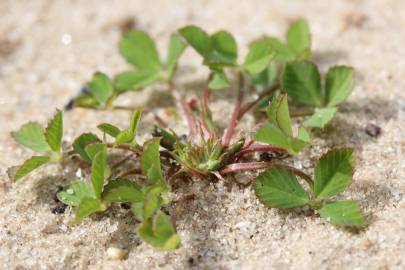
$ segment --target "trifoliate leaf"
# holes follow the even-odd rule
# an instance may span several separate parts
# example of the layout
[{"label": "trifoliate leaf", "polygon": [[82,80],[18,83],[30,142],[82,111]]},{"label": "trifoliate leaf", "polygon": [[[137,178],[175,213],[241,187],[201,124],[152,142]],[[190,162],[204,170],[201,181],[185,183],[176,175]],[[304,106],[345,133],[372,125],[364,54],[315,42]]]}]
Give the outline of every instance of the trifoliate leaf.
[{"label": "trifoliate leaf", "polygon": [[160,142],[160,138],[155,138],[150,140],[144,144],[144,149],[143,153],[141,157],[141,167],[143,174],[147,176],[150,184],[161,184],[162,186],[166,186],[165,181],[162,174],[160,160],[160,154],[159,150]]},{"label": "trifoliate leaf", "polygon": [[356,202],[348,200],[350,201],[340,201],[328,203],[322,206],[318,211],[321,217],[326,219],[329,222],[335,225],[349,226],[354,227],[365,227],[366,223],[359,207]]},{"label": "trifoliate leaf", "polygon": [[85,149],[87,156],[92,160],[94,159],[95,155],[101,151],[106,151],[107,147],[106,144],[102,143],[94,143],[86,146]]},{"label": "trifoliate leaf", "polygon": [[103,190],[104,184],[104,179],[106,178],[107,164],[107,155],[105,151],[99,151],[94,157],[92,163],[91,178],[94,191],[95,194],[97,199],[101,199],[101,194]]},{"label": "trifoliate leaf", "polygon": [[278,61],[283,62],[292,61],[296,59],[296,56],[294,52],[285,44],[283,44],[280,40],[276,38],[270,37],[268,39],[275,53],[274,59]]},{"label": "trifoliate leaf", "polygon": [[131,119],[129,130],[135,135],[137,134],[137,132],[140,121],[142,115],[142,111],[140,107],[134,111],[134,112]]},{"label": "trifoliate leaf", "polygon": [[142,71],[127,71],[119,74],[115,77],[114,84],[116,91],[120,93],[131,90],[139,90],[154,83],[160,79],[161,75],[157,72],[148,70],[146,71],[140,70]]},{"label": "trifoliate leaf", "polygon": [[131,142],[133,141],[134,137],[133,133],[129,130],[124,130],[118,134],[116,138],[115,145],[119,145],[124,143]]},{"label": "trifoliate leaf", "polygon": [[17,142],[37,152],[48,152],[52,151],[51,147],[47,144],[46,138],[44,134],[44,131],[40,124],[35,122],[30,122],[25,124],[16,132],[12,133],[12,135]]},{"label": "trifoliate leaf", "polygon": [[139,202],[143,201],[144,196],[141,187],[137,184],[132,181],[124,179],[117,179],[109,182],[104,188],[102,195],[102,201],[108,204],[118,202]]},{"label": "trifoliate leaf", "polygon": [[325,199],[335,195],[343,191],[352,182],[352,178],[354,171],[354,164],[353,149],[339,149],[337,150],[332,150],[327,153],[321,157],[315,169],[314,192],[318,199]]},{"label": "trifoliate leaf", "polygon": [[83,199],[88,198],[95,198],[95,195],[92,186],[91,186],[87,183],[83,181],[78,181],[72,183],[65,187],[63,191],[58,192],[57,195],[58,200],[64,203],[65,204],[72,206],[79,206]]},{"label": "trifoliate leaf", "polygon": [[335,114],[337,110],[335,107],[326,107],[328,108],[323,108],[318,110],[309,118],[302,124],[307,127],[312,127],[323,128],[331,121]]},{"label": "trifoliate leaf", "polygon": [[288,99],[286,94],[282,95],[279,95],[274,97],[271,103],[268,108],[267,113],[269,119],[271,123],[280,128],[286,135],[291,136],[292,136],[292,128],[290,116],[288,106]]},{"label": "trifoliate leaf", "polygon": [[24,162],[21,166],[17,167],[10,168],[8,171],[9,178],[14,181],[18,181],[19,180],[30,173],[31,172],[41,166],[47,163],[51,160],[51,157],[45,156],[33,156]]},{"label": "trifoliate leaf", "polygon": [[88,84],[88,88],[89,90],[92,95],[99,103],[104,105],[107,101],[113,94],[114,89],[111,81],[108,77],[108,76],[103,73],[99,72],[98,72],[93,75],[93,76],[91,80]]},{"label": "trifoliate leaf", "polygon": [[211,39],[212,49],[206,56],[204,61],[208,64],[215,64],[232,65],[236,65],[237,61],[237,45],[235,40],[233,36],[229,32],[223,31],[218,31],[210,37]]},{"label": "trifoliate leaf", "polygon": [[167,55],[166,69],[168,73],[168,78],[172,78],[175,69],[179,58],[182,54],[187,46],[186,44],[181,38],[178,34],[172,34],[170,38],[168,56]]},{"label": "trifoliate leaf", "polygon": [[[303,54],[308,54],[309,51],[310,53],[311,41],[309,27],[306,21],[304,20],[298,20],[291,25],[287,33],[287,44],[290,49],[298,56],[302,55]],[[309,57],[309,55],[305,55],[305,59]]]},{"label": "trifoliate leaf", "polygon": [[85,133],[83,134],[82,134],[74,140],[73,145],[73,147],[74,151],[80,155],[82,159],[90,163],[91,163],[92,159],[90,158],[86,152],[85,147],[90,144],[100,142],[102,141],[95,135],[91,133]]},{"label": "trifoliate leaf", "polygon": [[98,128],[103,132],[115,138],[116,137],[117,137],[120,132],[120,129],[117,127],[113,125],[107,123],[103,123],[101,124],[100,124],[96,127]]},{"label": "trifoliate leaf", "polygon": [[309,201],[309,197],[305,190],[301,186],[298,182],[295,175],[290,172],[286,169],[281,167],[274,167],[267,170],[256,178],[255,185],[255,192],[260,201],[266,205],[277,208],[291,208],[301,206],[307,204]]},{"label": "trifoliate leaf", "polygon": [[155,73],[160,70],[160,62],[157,50],[154,42],[148,34],[142,31],[137,30],[133,30],[125,33],[119,44],[119,51],[128,62],[136,67],[141,70],[145,70],[152,71]]},{"label": "trifoliate leaf", "polygon": [[346,99],[350,94],[352,90],[353,86],[353,69],[349,67],[343,66],[335,66],[329,69],[326,75],[325,96],[325,104],[331,107],[335,106],[341,103],[346,100]]},{"label": "trifoliate leaf", "polygon": [[262,38],[250,44],[249,51],[245,59],[244,66],[245,70],[252,75],[257,74],[261,72],[268,66],[270,61],[274,56],[274,52],[272,48],[271,44],[268,38]]},{"label": "trifoliate leaf", "polygon": [[164,250],[174,250],[179,246],[181,241],[174,228],[169,218],[162,212],[159,210],[155,217],[144,220],[138,229],[138,234],[143,240],[151,245],[156,248]]},{"label": "trifoliate leaf", "polygon": [[259,128],[260,129],[256,132],[255,139],[257,141],[262,142],[276,146],[285,149],[290,155],[295,155],[305,147],[308,143],[299,139],[294,138],[287,135],[278,127],[271,123],[267,123]]},{"label": "trifoliate leaf", "polygon": [[98,199],[87,197],[82,200],[76,211],[76,221],[80,221],[85,218],[94,213],[106,210],[106,206],[99,201]]},{"label": "trifoliate leaf", "polygon": [[57,112],[53,119],[50,121],[46,129],[45,134],[46,140],[48,144],[54,152],[60,152],[61,148],[62,139],[63,133],[63,123],[62,112],[58,109]]},{"label": "trifoliate leaf", "polygon": [[131,119],[130,127],[127,129],[119,133],[116,138],[115,145],[118,145],[124,143],[132,143],[134,140],[137,133],[137,131],[139,124],[141,118],[142,112],[141,108],[137,108],[134,112]]},{"label": "trifoliate leaf", "polygon": [[188,43],[202,56],[205,58],[205,57],[212,49],[212,45],[210,36],[203,30],[200,28],[196,26],[190,25],[192,26],[187,26],[180,29],[179,28],[179,32],[183,38],[185,38]]},{"label": "trifoliate leaf", "polygon": [[226,88],[230,86],[230,83],[228,79],[223,71],[219,72],[214,72],[212,80],[209,83],[208,87],[215,90],[217,89],[221,89]]},{"label": "trifoliate leaf", "polygon": [[288,94],[294,101],[308,105],[321,106],[322,104],[322,93],[320,75],[318,69],[315,64],[307,61],[293,61],[286,64],[282,78],[282,83],[283,87]]}]

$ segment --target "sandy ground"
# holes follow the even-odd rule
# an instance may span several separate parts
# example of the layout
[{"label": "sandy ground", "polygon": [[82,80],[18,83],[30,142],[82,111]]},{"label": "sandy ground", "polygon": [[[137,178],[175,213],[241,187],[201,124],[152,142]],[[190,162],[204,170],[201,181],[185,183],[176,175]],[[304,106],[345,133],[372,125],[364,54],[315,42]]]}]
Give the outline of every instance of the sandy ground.
[{"label": "sandy ground", "polygon": [[[306,269],[405,269],[405,157],[405,117],[405,2],[400,0],[306,1],[137,1],[29,1],[1,0],[0,6],[0,170],[0,269]],[[31,153],[15,143],[8,134],[30,119],[44,123],[53,115],[55,106],[60,108],[76,93],[96,69],[112,74],[125,69],[126,65],[117,52],[116,44],[120,36],[120,27],[127,18],[135,19],[137,27],[148,31],[156,38],[163,53],[170,32],[185,24],[195,23],[211,31],[223,28],[234,33],[244,52],[248,41],[262,34],[282,35],[290,21],[302,17],[309,21],[313,37],[314,59],[325,71],[329,65],[339,63],[354,66],[356,70],[356,86],[353,94],[324,133],[318,134],[312,147],[293,160],[295,165],[311,171],[314,161],[330,147],[355,146],[357,165],[354,184],[342,196],[358,200],[366,215],[369,226],[365,231],[355,234],[334,227],[317,217],[300,212],[283,212],[261,206],[250,186],[244,188],[232,183],[232,178],[215,184],[198,181],[181,192],[195,192],[196,200],[176,205],[172,212],[183,241],[179,249],[171,253],[159,252],[139,240],[134,232],[136,223],[128,211],[116,207],[77,226],[68,225],[73,213],[69,210],[57,216],[50,211],[57,205],[53,197],[58,187],[75,179],[75,167],[52,165],[31,175],[19,184],[10,183],[6,175],[6,167],[18,164]],[[76,110],[65,114],[65,139],[69,144],[74,137],[86,130],[94,130],[100,119],[125,127],[129,116],[127,112],[100,112]],[[200,60],[190,49],[181,61],[182,87],[193,93],[207,72],[198,66]],[[151,95],[150,89],[141,95],[129,94],[118,101],[122,104],[146,104],[151,108],[167,105],[161,102],[166,95],[162,86]],[[107,247],[119,247],[128,251],[128,258],[122,261],[109,261],[106,256]],[[382,135],[373,139],[363,131],[369,122],[382,127]],[[151,115],[147,113],[141,127],[141,135],[150,131]],[[215,102],[215,111],[228,113],[228,100]],[[248,117],[245,127],[249,129],[255,125],[252,117]]]}]

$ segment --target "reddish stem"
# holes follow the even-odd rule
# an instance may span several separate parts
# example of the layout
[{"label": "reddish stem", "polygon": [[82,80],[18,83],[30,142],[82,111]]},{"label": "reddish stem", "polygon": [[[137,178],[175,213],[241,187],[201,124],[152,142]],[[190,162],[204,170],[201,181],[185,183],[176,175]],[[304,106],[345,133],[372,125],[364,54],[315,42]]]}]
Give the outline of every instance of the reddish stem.
[{"label": "reddish stem", "polygon": [[156,114],[154,114],[155,121],[163,128],[167,128],[168,126],[168,125],[161,117]]},{"label": "reddish stem", "polygon": [[221,175],[223,175],[236,172],[247,171],[251,171],[270,168],[274,166],[282,167],[286,169],[294,174],[299,176],[305,180],[310,186],[311,187],[313,187],[313,181],[311,177],[302,171],[298,169],[285,164],[273,162],[251,162],[247,163],[235,163],[224,166],[222,170],[220,172]]},{"label": "reddish stem", "polygon": [[241,104],[243,100],[243,92],[242,90],[244,82],[242,73],[239,73],[239,79],[238,96],[235,105],[233,113],[229,124],[224,133],[222,137],[222,142],[223,146],[228,147],[232,138],[234,130],[238,123],[240,114]]},{"label": "reddish stem", "polygon": [[255,145],[251,145],[241,150],[234,155],[235,159],[239,158],[247,154],[257,152],[275,152],[284,154],[288,154],[284,149],[274,146],[270,145],[266,145],[256,144]]},{"label": "reddish stem", "polygon": [[181,102],[183,109],[185,113],[186,118],[189,129],[189,134],[191,139],[196,138],[197,134],[197,122],[195,117],[189,105],[189,104],[186,103],[184,99],[182,99]]},{"label": "reddish stem", "polygon": [[225,166],[221,169],[220,174],[223,175],[236,172],[245,171],[251,171],[256,170],[269,168],[275,165],[274,164],[273,162],[250,162],[248,163],[236,163],[230,164]]},{"label": "reddish stem", "polygon": [[142,170],[140,169],[134,169],[132,170],[131,170],[124,172],[116,177],[117,179],[120,178],[125,177],[131,175],[143,175]]},{"label": "reddish stem", "polygon": [[278,89],[280,85],[277,83],[272,86],[271,86],[262,92],[255,100],[250,102],[243,106],[239,113],[238,120],[239,120],[251,109],[255,106],[264,98],[270,94],[274,91]]}]

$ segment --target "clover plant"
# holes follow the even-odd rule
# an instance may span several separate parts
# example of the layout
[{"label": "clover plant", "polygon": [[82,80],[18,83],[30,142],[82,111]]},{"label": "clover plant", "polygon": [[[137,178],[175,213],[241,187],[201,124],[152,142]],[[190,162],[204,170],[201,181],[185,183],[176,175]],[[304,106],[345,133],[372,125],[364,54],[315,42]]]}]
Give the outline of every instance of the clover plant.
[{"label": "clover plant", "polygon": [[[166,60],[162,61],[152,38],[144,31],[132,30],[124,34],[119,44],[119,52],[133,68],[110,77],[103,73],[96,72],[82,93],[74,99],[74,106],[95,109],[129,109],[133,111],[128,127],[123,130],[109,123],[99,123],[97,127],[102,133],[102,138],[92,133],[83,133],[74,140],[71,147],[62,147],[63,121],[59,109],[45,130],[40,124],[31,122],[22,126],[13,136],[17,142],[41,154],[30,158],[20,166],[9,170],[10,178],[17,182],[35,169],[48,162],[57,162],[75,155],[81,158],[75,162],[82,162],[91,168],[90,176],[72,182],[56,195],[62,203],[74,208],[77,222],[97,212],[103,212],[113,203],[126,203],[131,205],[131,211],[138,222],[137,235],[156,249],[171,250],[180,246],[181,240],[168,214],[172,202],[169,195],[186,179],[190,181],[222,179],[227,175],[245,171],[262,172],[252,181],[258,198],[265,205],[276,208],[293,208],[307,205],[332,224],[358,228],[364,228],[366,223],[360,209],[354,201],[334,200],[335,196],[342,192],[351,184],[354,168],[354,158],[353,149],[332,149],[321,158],[315,167],[314,178],[297,168],[292,167],[284,160],[299,154],[306,147],[311,144],[311,129],[325,127],[337,112],[337,106],[346,100],[353,88],[353,69],[345,66],[334,66],[322,77],[315,63],[311,62],[311,39],[308,25],[303,19],[293,23],[287,31],[285,42],[270,36],[262,36],[252,42],[244,59],[240,62],[236,39],[227,31],[220,31],[210,34],[197,26],[186,26],[171,35]],[[176,89],[174,75],[178,60],[188,45],[202,57],[202,64],[210,71],[199,102],[192,102],[174,93],[189,129],[186,136],[178,134],[167,124],[165,119],[155,115],[157,122],[150,139],[142,142],[136,139],[142,114],[141,108],[124,107],[115,104],[116,97],[130,90],[140,90],[155,83],[166,83],[172,92]],[[210,107],[211,91],[231,91],[231,79],[236,79],[235,100],[228,127],[222,128],[215,122]],[[254,109],[264,113],[258,115],[258,129],[254,132],[244,132],[242,136],[235,132],[244,115]],[[297,106],[308,108],[310,118],[303,118],[299,129],[291,117],[302,114],[296,110]],[[113,162],[112,151],[124,157],[117,162]],[[297,176],[309,185],[304,188]],[[259,156],[251,153],[266,153]]]}]

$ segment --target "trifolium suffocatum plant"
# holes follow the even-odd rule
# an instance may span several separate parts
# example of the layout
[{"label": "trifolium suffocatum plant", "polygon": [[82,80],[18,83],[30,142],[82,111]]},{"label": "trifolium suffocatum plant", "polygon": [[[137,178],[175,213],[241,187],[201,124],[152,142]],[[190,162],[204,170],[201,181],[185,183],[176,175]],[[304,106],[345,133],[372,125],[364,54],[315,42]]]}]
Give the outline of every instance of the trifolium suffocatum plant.
[{"label": "trifolium suffocatum plant", "polygon": [[[185,182],[178,179],[193,181],[222,179],[227,175],[247,171],[260,172],[252,182],[258,199],[266,206],[276,208],[310,207],[316,214],[335,225],[359,229],[366,225],[363,214],[355,201],[334,199],[351,184],[354,168],[354,149],[331,149],[316,162],[313,176],[287,164],[286,159],[297,155],[311,144],[311,133],[313,129],[323,129],[331,120],[338,110],[338,106],[350,95],[353,87],[353,69],[345,66],[333,66],[322,76],[315,63],[311,62],[311,39],[307,23],[301,19],[292,24],[283,39],[270,36],[263,36],[251,42],[246,55],[241,58],[235,38],[227,31],[209,33],[196,26],[185,26],[170,36],[167,55],[165,59],[160,55],[152,38],[144,31],[132,30],[124,34],[119,44],[119,51],[132,68],[110,77],[101,72],[96,72],[79,95],[74,98],[69,109],[80,107],[98,110],[131,109],[133,113],[126,129],[122,130],[110,123],[95,123],[103,136],[90,133],[80,134],[69,147],[62,149],[63,121],[59,110],[46,127],[34,122],[26,124],[12,134],[16,141],[37,153],[19,166],[9,169],[10,178],[15,181],[21,180],[34,170],[51,162],[58,162],[76,155],[88,166],[91,173],[83,180],[74,179],[57,194],[58,200],[74,209],[77,223],[97,212],[103,212],[113,204],[122,203],[129,205],[138,224],[136,231],[139,237],[157,249],[172,250],[180,246],[181,240],[168,214],[171,192],[176,192],[175,186]],[[128,91],[140,91],[147,86],[152,87],[156,83],[165,84],[177,100],[188,127],[187,136],[178,134],[168,126],[164,118],[158,117],[151,139],[141,143],[137,139],[138,127],[142,117],[142,108],[121,107],[115,104],[116,98]],[[199,102],[192,102],[175,94],[176,88],[174,79],[178,60],[188,46],[201,57],[202,65],[210,71]],[[213,91],[231,91],[232,80],[236,80],[235,99],[228,126],[224,128],[215,123],[209,103]],[[235,130],[245,115],[253,110],[257,113],[259,127],[252,135],[237,135]],[[112,163],[111,152],[119,148],[124,158],[120,162]],[[299,115],[301,124],[297,127],[290,118]],[[131,160],[131,169],[123,172],[122,165]]]}]

